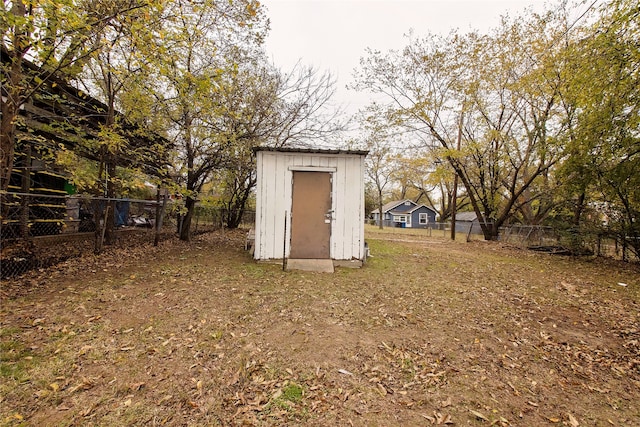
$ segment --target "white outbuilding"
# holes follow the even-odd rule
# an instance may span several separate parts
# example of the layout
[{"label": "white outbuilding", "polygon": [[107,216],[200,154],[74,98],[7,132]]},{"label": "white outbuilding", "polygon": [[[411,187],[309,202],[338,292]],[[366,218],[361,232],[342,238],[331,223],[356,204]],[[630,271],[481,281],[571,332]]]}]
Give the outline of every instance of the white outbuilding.
[{"label": "white outbuilding", "polygon": [[255,149],[257,162],[256,210],[254,252],[254,259],[263,261],[283,260],[289,269],[304,269],[333,271],[333,265],[348,265],[361,266],[365,258],[364,221],[364,161],[367,151],[278,148],[259,147]]}]

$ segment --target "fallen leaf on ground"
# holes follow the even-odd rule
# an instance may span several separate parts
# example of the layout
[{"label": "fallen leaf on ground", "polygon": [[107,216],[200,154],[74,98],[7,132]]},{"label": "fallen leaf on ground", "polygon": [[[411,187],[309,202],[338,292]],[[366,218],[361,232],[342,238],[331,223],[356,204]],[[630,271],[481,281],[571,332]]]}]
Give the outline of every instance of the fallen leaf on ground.
[{"label": "fallen leaf on ground", "polygon": [[470,410],[470,411],[473,415],[479,419],[481,419],[485,421],[489,421],[489,419],[481,413],[474,410]]},{"label": "fallen leaf on ground", "polygon": [[174,397],[172,395],[168,395],[166,396],[165,396],[158,401],[158,404],[162,404],[168,401]]},{"label": "fallen leaf on ground", "polygon": [[442,414],[438,412],[434,411],[435,421],[436,421],[436,425],[449,424],[453,424],[453,422],[451,419],[450,415],[446,414]]},{"label": "fallen leaf on ground", "polygon": [[89,345],[84,345],[86,346],[81,347],[78,353],[79,356],[84,355],[90,350],[93,349],[93,346]]},{"label": "fallen leaf on ground", "polygon": [[435,423],[435,419],[434,417],[423,414],[422,413],[422,417],[430,421],[432,424]]},{"label": "fallen leaf on ground", "polygon": [[129,388],[132,391],[138,391],[140,390],[146,385],[145,382],[141,382],[139,383],[135,383],[130,385]]},{"label": "fallen leaf on ground", "polygon": [[580,424],[579,423],[577,419],[570,413],[568,413],[569,422],[571,426],[572,427],[579,427]]}]

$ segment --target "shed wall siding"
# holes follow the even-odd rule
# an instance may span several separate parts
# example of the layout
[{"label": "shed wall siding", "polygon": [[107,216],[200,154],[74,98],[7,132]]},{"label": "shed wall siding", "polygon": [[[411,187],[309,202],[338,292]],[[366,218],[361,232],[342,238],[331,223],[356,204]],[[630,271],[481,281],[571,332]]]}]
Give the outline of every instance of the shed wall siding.
[{"label": "shed wall siding", "polygon": [[[364,259],[364,156],[348,154],[344,155],[270,152],[272,151],[257,151],[257,187],[255,241],[254,259],[281,259],[284,253],[287,258],[289,253],[292,180],[292,172],[297,168],[316,168],[320,171],[332,170],[332,208],[334,212],[332,222],[330,250],[332,259],[339,260]],[[287,217],[287,226],[285,231],[285,212]]]}]

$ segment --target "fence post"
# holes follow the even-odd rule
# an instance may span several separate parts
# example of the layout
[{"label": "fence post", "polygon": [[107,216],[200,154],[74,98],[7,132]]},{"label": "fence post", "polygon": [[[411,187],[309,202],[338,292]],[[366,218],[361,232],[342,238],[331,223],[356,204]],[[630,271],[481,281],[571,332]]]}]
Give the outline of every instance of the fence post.
[{"label": "fence post", "polygon": [[155,220],[155,224],[154,246],[158,246],[159,240],[159,232],[160,200],[161,190],[159,186],[158,186],[157,190],[156,199]]},{"label": "fence post", "polygon": [[513,225],[510,225],[506,227],[505,228],[503,241],[505,242],[509,242],[510,237]]},{"label": "fence post", "polygon": [[286,270],[287,262],[286,253],[287,233],[287,223],[288,213],[289,212],[285,211],[284,219],[284,223],[283,244],[283,253],[282,266],[282,270],[284,271]]}]

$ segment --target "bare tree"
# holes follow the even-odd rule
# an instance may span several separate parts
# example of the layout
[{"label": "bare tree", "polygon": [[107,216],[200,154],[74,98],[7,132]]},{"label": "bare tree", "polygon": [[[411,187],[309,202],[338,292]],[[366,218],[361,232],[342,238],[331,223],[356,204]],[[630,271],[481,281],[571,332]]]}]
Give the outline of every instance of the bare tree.
[{"label": "bare tree", "polygon": [[211,131],[227,140],[227,147],[222,204],[227,213],[227,224],[230,228],[238,226],[256,181],[253,148],[260,146],[278,147],[307,145],[330,141],[346,127],[338,109],[329,109],[329,103],[335,91],[335,82],[329,72],[322,73],[313,67],[296,66],[291,72],[285,73],[268,63],[258,56],[242,65],[237,73],[222,85],[217,102],[218,107],[227,111],[210,122]]},{"label": "bare tree", "polygon": [[[413,40],[402,52],[392,51],[386,54],[372,52],[362,61],[355,88],[366,89],[385,96],[396,119],[404,126],[425,139],[424,149],[447,161],[460,179],[478,218],[486,239],[496,239],[500,227],[522,206],[538,196],[532,190],[544,188],[538,184],[562,156],[556,138],[564,129],[557,107],[559,75],[551,73],[537,57],[553,55],[554,38],[565,30],[553,16],[533,16],[526,26],[519,21],[503,21],[501,28],[486,36],[475,33],[442,37],[431,35],[419,40]],[[462,129],[462,147],[456,150],[459,111],[464,110],[465,119]]]},{"label": "bare tree", "polygon": [[365,160],[366,167],[365,172],[368,179],[372,184],[375,190],[378,213],[378,225],[379,229],[384,229],[384,216],[383,207],[386,194],[389,190],[389,186],[394,180],[398,171],[394,162],[397,157],[393,144],[398,142],[392,126],[389,125],[391,121],[382,107],[374,102],[359,113],[359,120],[361,128],[364,132],[360,145],[364,146],[369,152]]},{"label": "bare tree", "polygon": [[168,120],[168,133],[179,147],[173,161],[175,175],[183,186],[181,190],[184,196],[185,208],[180,225],[180,238],[187,241],[191,239],[191,223],[200,191],[213,172],[221,168],[225,161],[229,139],[225,136],[212,131],[210,124],[211,118],[226,114],[228,110],[219,108],[219,91],[224,89],[225,81],[235,74],[239,65],[254,52],[255,48],[262,42],[266,25],[260,4],[254,0],[242,0],[230,2],[204,0],[200,2],[169,2],[163,11],[163,26],[154,43],[149,43],[145,51],[157,72],[157,81],[154,88],[157,105],[157,112]]}]

